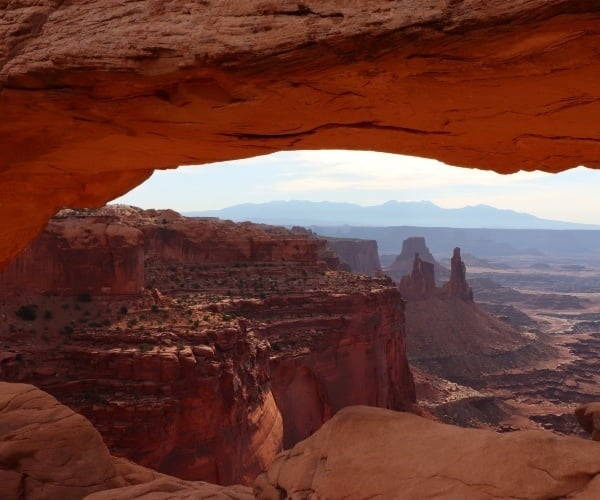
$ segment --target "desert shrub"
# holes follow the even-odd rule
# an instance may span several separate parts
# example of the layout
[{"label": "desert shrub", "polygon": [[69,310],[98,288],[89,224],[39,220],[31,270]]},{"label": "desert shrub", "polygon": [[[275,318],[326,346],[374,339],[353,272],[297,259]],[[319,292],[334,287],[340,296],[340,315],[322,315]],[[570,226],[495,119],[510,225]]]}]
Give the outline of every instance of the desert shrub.
[{"label": "desert shrub", "polygon": [[82,302],[91,302],[92,298],[91,294],[88,292],[84,292],[78,295],[77,296],[77,301]]},{"label": "desert shrub", "polygon": [[23,320],[28,321],[34,321],[37,317],[37,312],[36,310],[37,306],[33,305],[23,305],[14,313]]},{"label": "desert shrub", "polygon": [[121,306],[119,310],[119,313],[122,315],[124,315],[128,313],[128,308],[125,306]]},{"label": "desert shrub", "polygon": [[138,345],[138,348],[140,352],[145,352],[149,351],[153,349],[153,346],[147,343],[142,343]]},{"label": "desert shrub", "polygon": [[69,335],[73,333],[74,329],[71,325],[65,325],[63,328],[63,333]]},{"label": "desert shrub", "polygon": [[135,326],[138,322],[139,321],[135,318],[132,318],[128,320],[127,324],[129,328],[131,328]]},{"label": "desert shrub", "polygon": [[53,318],[53,314],[52,311],[48,310],[47,309],[44,313],[43,317],[45,320],[49,320]]}]

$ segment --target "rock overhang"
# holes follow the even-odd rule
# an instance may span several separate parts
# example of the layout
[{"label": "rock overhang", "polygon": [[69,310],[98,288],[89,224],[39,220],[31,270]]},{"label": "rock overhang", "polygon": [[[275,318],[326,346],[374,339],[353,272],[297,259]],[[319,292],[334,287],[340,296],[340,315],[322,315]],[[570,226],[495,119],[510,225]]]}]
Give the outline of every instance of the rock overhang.
[{"label": "rock overhang", "polygon": [[554,172],[582,164],[591,167],[600,166],[600,56],[600,8],[587,2],[513,0],[492,5],[487,2],[403,2],[338,3],[333,1],[296,3],[259,1],[239,3],[206,2],[190,9],[185,2],[174,2],[168,10],[149,2],[114,3],[109,10],[105,3],[24,2],[0,14],[0,80],[0,134],[6,147],[0,149],[0,205],[6,213],[0,250],[0,267],[22,249],[61,206],[97,206],[129,190],[149,176],[154,169],[248,157],[280,150],[334,148],[379,150],[440,159],[451,164],[509,172],[538,169]]}]

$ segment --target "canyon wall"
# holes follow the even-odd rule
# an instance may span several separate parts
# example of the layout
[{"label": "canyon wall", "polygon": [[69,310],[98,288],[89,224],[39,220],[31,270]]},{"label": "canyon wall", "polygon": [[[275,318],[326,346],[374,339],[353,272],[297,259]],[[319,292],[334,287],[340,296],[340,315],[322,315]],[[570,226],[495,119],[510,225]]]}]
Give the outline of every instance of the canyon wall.
[{"label": "canyon wall", "polygon": [[[414,386],[406,358],[402,302],[399,292],[389,278],[372,278],[329,269],[334,262],[326,250],[325,241],[305,232],[248,223],[187,218],[169,210],[143,210],[121,205],[94,211],[62,213],[25,252],[29,259],[17,259],[23,276],[43,271],[44,293],[37,293],[37,283],[24,282],[19,290],[0,298],[0,337],[7,347],[0,350],[0,376],[5,380],[34,383],[89,418],[99,430],[112,453],[181,478],[206,480],[223,484],[250,483],[284,445],[291,446],[309,435],[341,408],[351,404],[369,404],[396,409],[414,409]],[[90,267],[115,249],[110,240],[90,237],[90,228],[105,227],[108,220],[125,234],[133,234],[144,265],[133,269],[145,286],[137,295],[88,294],[85,299],[72,295],[52,285],[53,274],[44,269],[28,268],[29,263],[68,261],[74,247],[85,241],[85,261]],[[60,246],[39,245],[57,234],[63,235]],[[113,290],[117,275],[102,276],[102,284]],[[33,311],[32,317],[23,317],[18,313],[24,306]]]},{"label": "canyon wall", "polygon": [[[244,157],[283,149],[360,148],[434,157],[452,164],[494,169],[503,172],[538,169],[554,172],[582,164],[598,168],[600,130],[597,118],[600,99],[598,7],[592,2],[549,0],[491,2],[368,2],[340,4],[332,0],[276,9],[259,2],[204,2],[196,7],[184,2],[172,2],[168,8],[147,1],[112,4],[25,0],[8,4],[0,12],[0,135],[8,146],[0,150],[0,207],[3,212],[0,267],[5,267],[44,227],[49,217],[63,206],[98,206],[145,180],[154,169]],[[469,475],[454,474],[457,496],[464,496],[465,483],[490,484],[476,464],[489,463],[490,452],[500,459],[492,464],[493,478],[498,477],[496,464],[516,466],[500,477],[523,477],[523,481],[502,482],[519,490],[494,488],[491,494],[522,497],[597,496],[596,449],[589,464],[564,460],[564,456],[582,457],[582,443],[535,457],[559,456],[559,464],[534,466],[517,460],[523,450],[537,450],[546,439],[538,435],[522,438],[524,447],[495,443],[457,463],[456,455],[473,440],[453,429],[437,434],[427,427],[419,438],[426,464],[431,464],[431,450],[448,444],[442,469],[447,477],[448,465],[464,467]],[[356,485],[380,485],[381,464],[397,464],[391,454],[372,455],[380,448],[372,435],[383,437],[383,445],[402,451],[400,443],[415,443],[414,425],[405,433],[385,419],[376,419],[375,431],[352,413],[340,440],[331,442],[333,450],[346,450],[349,457],[362,456],[360,468],[373,464],[363,477],[346,462],[339,462],[342,473],[319,483],[339,494],[341,485],[361,494]],[[451,485],[408,475],[409,483],[450,491]],[[521,484],[532,484],[532,475],[541,476],[551,488],[522,491]],[[276,494],[288,488],[280,479],[302,477],[293,473],[277,475]],[[7,342],[16,346],[28,336],[20,332]],[[318,450],[312,463],[319,464],[328,453]],[[321,476],[308,467],[310,477],[321,482]],[[312,482],[289,488],[313,489]],[[419,497],[402,481],[402,490]],[[383,479],[398,476],[384,471]],[[497,445],[507,447],[500,455]]]},{"label": "canyon wall", "polygon": [[313,263],[319,259],[319,254],[325,246],[324,240],[291,233],[271,227],[247,223],[236,224],[230,221],[215,221],[180,218],[157,225],[153,219],[150,223],[140,223],[139,228],[144,233],[147,258],[165,262],[193,263],[198,264],[277,262],[297,262]]},{"label": "canyon wall", "polygon": [[272,391],[283,416],[284,426],[284,447],[289,448],[309,436],[340,409],[348,405],[363,404],[398,410],[411,410],[415,399],[414,385],[407,361],[404,334],[404,313],[399,293],[392,286],[384,289],[326,297],[306,297],[288,300],[279,307],[285,316],[300,318],[311,305],[317,316],[312,322],[297,320],[271,324],[262,331],[274,346],[282,347],[271,355]]},{"label": "canyon wall", "polygon": [[221,484],[251,481],[272,459],[281,448],[282,420],[270,389],[268,359],[268,344],[253,337],[234,325],[215,325],[196,329],[186,334],[176,327],[169,331],[152,333],[131,328],[121,333],[107,327],[75,328],[74,333],[61,335],[62,348],[58,348],[51,332],[34,341],[40,345],[26,346],[15,341],[15,350],[2,352],[2,380],[32,383],[49,391],[62,402],[86,416],[93,422],[113,454],[133,460],[137,463],[181,478],[205,480]]},{"label": "canyon wall", "polygon": [[245,500],[253,498],[250,488],[240,486],[222,487],[202,482],[188,482],[169,477],[125,460],[112,457],[100,436],[88,420],[60,403],[50,395],[28,384],[12,384],[0,382],[0,466],[0,496],[4,499],[84,499],[129,500],[133,498],[154,498],[168,496],[172,498],[222,498]]},{"label": "canyon wall", "polygon": [[336,238],[327,238],[327,246],[335,252],[343,263],[347,264],[352,272],[369,275],[374,275],[381,271],[381,266],[378,255],[377,242],[374,240],[348,239]]},{"label": "canyon wall", "polygon": [[39,237],[28,247],[4,270],[0,272],[0,290],[5,292],[24,291],[40,293],[79,294],[90,293],[94,294],[139,295],[144,285],[144,258],[143,235],[139,230],[128,226],[113,217],[65,217],[53,219]]}]

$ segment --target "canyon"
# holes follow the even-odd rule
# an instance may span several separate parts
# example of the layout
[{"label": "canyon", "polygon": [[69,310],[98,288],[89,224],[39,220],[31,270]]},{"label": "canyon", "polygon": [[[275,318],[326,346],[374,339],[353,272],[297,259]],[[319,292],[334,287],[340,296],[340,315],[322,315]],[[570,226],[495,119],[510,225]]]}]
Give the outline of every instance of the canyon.
[{"label": "canyon", "polygon": [[[600,92],[598,46],[598,7],[593,3],[552,0],[490,2],[364,2],[355,4],[327,1],[280,7],[267,2],[204,2],[196,6],[176,1],[167,8],[154,2],[69,2],[29,0],[9,3],[0,13],[0,135],[7,146],[0,150],[0,205],[3,215],[0,269],[27,246],[60,208],[99,206],[143,181],[155,169],[244,157],[285,149],[362,148],[432,157],[454,164],[512,172],[520,169],[557,171],[581,164],[598,168],[600,130],[597,119]],[[565,496],[595,498],[598,492],[597,449],[582,441],[521,432],[511,439],[489,433],[476,434],[491,446],[473,447],[474,435],[446,426],[441,433],[426,425],[400,428],[392,417],[377,418],[374,426],[367,426],[360,412],[347,412],[340,421],[341,435],[332,441],[330,427],[310,441],[319,451],[301,466],[269,468],[263,491],[310,492],[333,485],[367,497],[384,490],[367,492],[368,485],[384,485],[395,473],[386,468],[383,478],[373,474],[403,457],[402,440],[422,448],[421,463],[439,466],[429,477],[442,476],[452,464],[471,475],[453,474],[459,485],[498,484],[487,479],[501,477],[500,485],[487,491],[458,489],[460,496],[533,498]],[[340,474],[333,484],[317,473],[337,462],[325,449],[329,443],[334,451],[348,450],[350,457],[365,457],[361,462],[338,461]],[[449,485],[412,475],[410,486],[438,488],[427,495],[451,492]],[[20,494],[21,477],[11,472],[17,460],[9,455],[1,472]],[[173,495],[183,487],[147,474],[148,482],[158,481]],[[546,442],[551,450],[529,462],[526,450],[537,450]],[[477,466],[494,458],[489,476]],[[506,477],[517,477],[516,490],[507,490]],[[468,459],[456,462],[457,451],[469,448]],[[415,497],[404,481],[395,488]],[[284,487],[285,477],[302,480]],[[20,336],[13,336],[7,344],[11,350]],[[101,489],[112,485],[90,478]],[[447,449],[431,461],[432,450]],[[514,469],[497,469],[494,465],[513,464]],[[118,476],[104,468],[106,480]],[[51,350],[62,357],[64,345]],[[58,467],[45,474],[56,478]],[[135,497],[131,490],[120,498]],[[373,433],[384,441],[372,442]],[[20,364],[17,356],[7,364]],[[149,488],[134,495],[151,494]]]},{"label": "canyon", "polygon": [[[598,287],[592,277],[597,275],[599,262],[594,252],[583,254],[549,252],[541,255],[536,249],[525,250],[522,254],[482,259],[468,254],[469,268],[457,260],[456,248],[452,259],[437,255],[439,261],[457,271],[458,283],[435,286],[433,265],[415,255],[412,273],[403,277],[399,285],[406,300],[407,352],[415,380],[418,402],[444,422],[469,427],[492,428],[501,433],[521,429],[548,429],[560,435],[586,435],[572,415],[580,403],[591,403],[599,397],[600,374],[595,363],[598,334]],[[569,232],[571,244],[575,247],[582,242]]]},{"label": "canyon", "polygon": [[[298,228],[292,231],[277,227],[207,219],[189,219],[169,210],[143,210],[125,206],[109,206],[97,211],[62,210],[39,237],[0,274],[0,312],[5,323],[0,327],[0,373],[2,380],[33,383],[91,420],[113,454],[185,479],[201,479],[221,484],[248,483],[282,450],[309,436],[345,405],[365,404],[398,410],[420,411],[415,404],[414,386],[406,358],[402,298],[389,278],[360,276],[334,269],[339,263],[324,241]],[[112,234],[125,235],[119,239],[104,237]],[[67,262],[70,273],[62,273]]]},{"label": "canyon", "polygon": [[[435,263],[422,259],[418,252],[414,254],[412,272],[402,277],[398,286],[406,302],[405,308],[407,317],[407,351],[410,363],[422,371],[465,386],[481,389],[486,386],[483,382],[486,375],[494,373],[501,377],[508,368],[517,371],[536,362],[551,359],[554,351],[543,339],[533,338],[482,309],[473,301],[473,291],[466,279],[466,267],[461,257],[460,248],[454,248],[450,264],[450,276],[448,281],[440,286],[436,286]],[[423,238],[409,238],[403,242],[403,250],[413,247],[421,250],[432,259]]]}]

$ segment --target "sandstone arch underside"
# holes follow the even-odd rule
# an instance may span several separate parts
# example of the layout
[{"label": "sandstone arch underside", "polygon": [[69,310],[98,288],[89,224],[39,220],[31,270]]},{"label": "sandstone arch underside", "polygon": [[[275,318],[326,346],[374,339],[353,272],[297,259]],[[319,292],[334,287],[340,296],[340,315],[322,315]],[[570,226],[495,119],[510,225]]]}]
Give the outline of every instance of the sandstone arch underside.
[{"label": "sandstone arch underside", "polygon": [[32,239],[55,211],[63,206],[98,206],[145,180],[154,169],[240,158],[287,149],[342,148],[379,150],[436,158],[451,164],[509,172],[538,169],[554,172],[582,164],[600,168],[600,5],[596,2],[548,0],[466,1],[278,1],[90,1],[28,0],[2,3],[0,19],[0,206],[3,216],[0,244],[0,268]]}]

